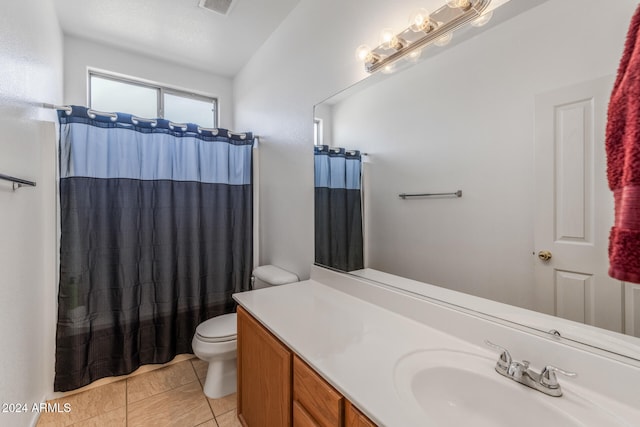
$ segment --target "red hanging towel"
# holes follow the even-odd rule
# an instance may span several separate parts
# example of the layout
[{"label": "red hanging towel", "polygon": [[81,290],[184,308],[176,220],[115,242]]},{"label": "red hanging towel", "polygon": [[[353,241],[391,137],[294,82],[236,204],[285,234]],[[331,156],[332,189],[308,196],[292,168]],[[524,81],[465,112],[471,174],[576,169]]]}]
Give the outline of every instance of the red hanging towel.
[{"label": "red hanging towel", "polygon": [[609,246],[610,276],[623,281],[640,283],[640,4],[632,19],[618,73],[609,104],[606,134],[607,168],[609,187],[614,192],[615,208],[615,223],[611,230]]}]

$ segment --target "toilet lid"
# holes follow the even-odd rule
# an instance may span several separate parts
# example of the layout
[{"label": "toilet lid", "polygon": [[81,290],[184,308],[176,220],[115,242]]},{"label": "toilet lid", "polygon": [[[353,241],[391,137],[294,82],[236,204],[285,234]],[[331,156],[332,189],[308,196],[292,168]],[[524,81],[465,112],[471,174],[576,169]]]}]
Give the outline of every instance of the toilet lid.
[{"label": "toilet lid", "polygon": [[236,339],[237,333],[237,313],[230,313],[223,315],[217,316],[207,320],[196,327],[196,333],[203,341],[210,342],[218,342]]},{"label": "toilet lid", "polygon": [[265,266],[260,266],[254,269],[252,273],[254,277],[271,285],[280,285],[287,284],[300,281],[297,275],[293,273],[289,272],[278,267],[273,265],[263,265]]}]

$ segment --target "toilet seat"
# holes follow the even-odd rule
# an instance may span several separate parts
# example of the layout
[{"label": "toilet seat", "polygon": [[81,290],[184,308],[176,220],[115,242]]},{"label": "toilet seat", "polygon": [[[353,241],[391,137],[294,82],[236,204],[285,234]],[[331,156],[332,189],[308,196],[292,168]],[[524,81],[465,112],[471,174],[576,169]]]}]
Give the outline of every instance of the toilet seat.
[{"label": "toilet seat", "polygon": [[196,337],[203,342],[214,343],[224,342],[236,340],[237,334],[237,313],[228,313],[230,314],[221,315],[207,320],[196,327]]},{"label": "toilet seat", "polygon": [[225,337],[205,337],[198,334],[197,335],[197,339],[203,342],[210,343],[219,343],[231,341],[235,341],[238,337],[236,335]]}]

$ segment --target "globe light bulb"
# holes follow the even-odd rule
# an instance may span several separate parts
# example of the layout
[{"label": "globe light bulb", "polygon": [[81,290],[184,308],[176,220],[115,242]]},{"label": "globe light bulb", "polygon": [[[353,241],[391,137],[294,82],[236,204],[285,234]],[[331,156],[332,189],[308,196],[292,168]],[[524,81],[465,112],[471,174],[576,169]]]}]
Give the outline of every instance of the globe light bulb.
[{"label": "globe light bulb", "polygon": [[448,45],[451,41],[454,33],[450,32],[446,34],[435,40],[434,43],[436,46],[440,46],[440,47]]},{"label": "globe light bulb", "polygon": [[394,72],[396,67],[394,63],[392,63],[384,66],[381,71],[384,74],[390,74]]},{"label": "globe light bulb", "polygon": [[455,8],[468,9],[471,5],[471,4],[470,0],[447,0],[447,5],[451,8]]},{"label": "globe light bulb", "polygon": [[408,54],[405,57],[408,62],[414,63],[418,61],[421,56],[422,52],[422,50],[421,49],[417,49],[412,51]]},{"label": "globe light bulb", "polygon": [[390,48],[393,41],[396,37],[392,28],[385,28],[381,31],[380,36],[380,44],[385,48]]},{"label": "globe light bulb", "polygon": [[371,54],[371,50],[368,46],[363,44],[358,47],[355,52],[355,55],[358,60],[362,62],[367,62],[367,60],[370,56]]},{"label": "globe light bulb", "polygon": [[471,22],[471,25],[475,27],[481,27],[485,25],[489,22],[492,17],[493,13],[493,11],[489,11],[484,13],[479,17],[478,18]]},{"label": "globe light bulb", "polygon": [[409,19],[409,25],[411,29],[415,32],[424,31],[430,27],[430,16],[428,11],[424,8],[420,8],[411,15]]}]

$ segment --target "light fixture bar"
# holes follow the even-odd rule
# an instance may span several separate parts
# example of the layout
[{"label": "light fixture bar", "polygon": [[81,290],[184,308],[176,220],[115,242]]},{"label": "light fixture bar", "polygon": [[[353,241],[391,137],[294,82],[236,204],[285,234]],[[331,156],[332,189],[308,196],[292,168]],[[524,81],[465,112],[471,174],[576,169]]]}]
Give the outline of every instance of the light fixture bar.
[{"label": "light fixture bar", "polygon": [[[469,6],[466,8],[451,8],[446,4],[431,14],[430,20],[438,25],[433,29],[416,40],[404,43],[402,47],[390,54],[385,56],[385,54],[389,49],[381,44],[372,51],[372,57],[380,59],[365,63],[365,68],[367,72],[372,73],[399,59],[413,51],[420,49],[449,33],[478,18],[487,7],[491,0],[469,0]],[[410,35],[417,33],[409,27],[396,36],[401,40],[408,40]]]}]

